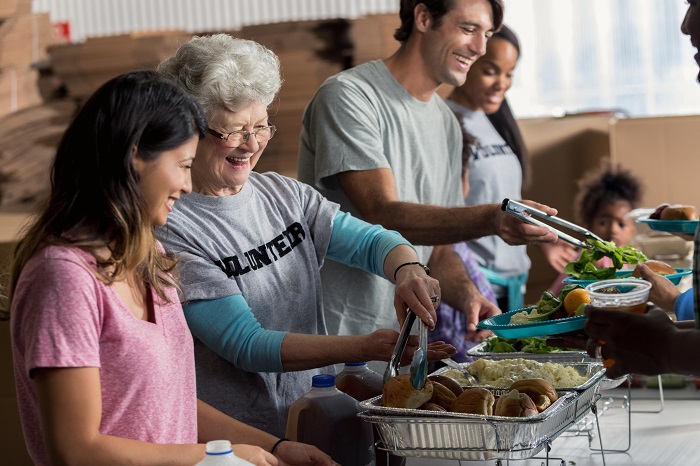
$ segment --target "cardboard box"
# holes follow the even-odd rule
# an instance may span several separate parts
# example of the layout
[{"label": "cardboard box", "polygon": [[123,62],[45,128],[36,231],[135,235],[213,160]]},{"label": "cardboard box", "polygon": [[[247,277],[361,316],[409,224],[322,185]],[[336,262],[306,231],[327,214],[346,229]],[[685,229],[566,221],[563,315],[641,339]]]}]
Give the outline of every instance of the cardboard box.
[{"label": "cardboard box", "polygon": [[612,161],[630,169],[644,182],[643,207],[654,207],[661,203],[680,203],[693,205],[700,208],[700,163],[698,129],[700,125],[700,115],[690,116],[623,119],[615,121],[611,128],[611,155]]},{"label": "cardboard box", "polygon": [[[557,208],[561,218],[574,221],[574,200],[578,190],[577,181],[583,173],[600,165],[602,159],[610,157],[610,128],[612,121],[609,115],[594,115],[590,116],[570,116],[559,118],[519,119],[519,125],[530,154],[531,175],[529,187],[523,191],[523,198],[533,200]],[[535,303],[558,276],[557,272],[549,265],[539,246],[529,246],[528,251],[532,264],[527,284],[526,303]]]},{"label": "cardboard box", "polygon": [[[700,156],[696,155],[698,148],[697,129],[700,125],[700,116],[663,117],[618,119],[605,114],[556,118],[522,119],[519,123],[531,155],[532,178],[530,187],[524,191],[524,198],[538,201],[557,208],[560,217],[574,221],[574,200],[578,190],[577,181],[582,174],[599,166],[604,158],[629,170],[641,180],[644,189],[640,207],[654,207],[664,202],[689,204],[700,207],[700,191],[697,187],[700,170]],[[526,302],[535,302],[557,274],[548,265],[538,246],[528,247],[532,262]],[[657,239],[653,241],[642,238],[640,248],[646,248],[655,255],[663,254],[667,248],[674,246],[673,239],[666,241]],[[684,251],[688,246],[679,240]],[[680,254],[683,262],[687,256]]]},{"label": "cardboard box", "polygon": [[[9,321],[0,321],[0,410],[2,421],[0,425],[0,463],[15,466],[31,466],[32,463],[26,450],[20,422],[15,391],[10,338]],[[7,237],[13,237],[22,220],[17,216],[2,215],[0,219],[0,259],[0,290],[5,290],[7,286],[11,255],[15,245],[15,242],[3,240]]]}]

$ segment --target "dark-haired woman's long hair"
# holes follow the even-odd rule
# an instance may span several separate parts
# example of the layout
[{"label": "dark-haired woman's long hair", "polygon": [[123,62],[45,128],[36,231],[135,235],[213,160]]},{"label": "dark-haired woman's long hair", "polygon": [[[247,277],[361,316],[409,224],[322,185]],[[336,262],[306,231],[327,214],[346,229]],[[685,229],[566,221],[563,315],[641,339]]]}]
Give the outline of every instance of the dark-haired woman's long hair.
[{"label": "dark-haired woman's long hair", "polygon": [[157,249],[153,228],[139,184],[139,174],[133,163],[135,151],[146,161],[156,160],[164,151],[175,149],[196,136],[203,138],[206,130],[206,121],[197,102],[165,78],[153,72],[140,71],[121,75],[107,82],[87,100],[62,137],[51,171],[51,190],[48,202],[17,246],[11,274],[10,297],[14,290],[21,271],[32,255],[42,248],[51,245],[67,245],[82,248],[93,255],[97,262],[96,276],[107,285],[124,278],[128,272],[135,272],[165,300],[165,287],[177,285],[171,273],[175,261]]}]

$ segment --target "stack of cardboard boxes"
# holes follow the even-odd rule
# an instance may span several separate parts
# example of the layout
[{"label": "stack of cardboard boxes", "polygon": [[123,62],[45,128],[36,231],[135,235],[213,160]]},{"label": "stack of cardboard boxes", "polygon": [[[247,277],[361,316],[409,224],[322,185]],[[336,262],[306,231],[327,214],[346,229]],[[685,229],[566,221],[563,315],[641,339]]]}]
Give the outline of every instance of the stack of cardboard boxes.
[{"label": "stack of cardboard boxes", "polygon": [[0,5],[0,117],[22,109],[41,103],[41,97],[37,85],[39,73],[33,65],[46,59],[46,49],[50,41],[51,29],[48,14],[31,14],[31,0],[4,0]]}]

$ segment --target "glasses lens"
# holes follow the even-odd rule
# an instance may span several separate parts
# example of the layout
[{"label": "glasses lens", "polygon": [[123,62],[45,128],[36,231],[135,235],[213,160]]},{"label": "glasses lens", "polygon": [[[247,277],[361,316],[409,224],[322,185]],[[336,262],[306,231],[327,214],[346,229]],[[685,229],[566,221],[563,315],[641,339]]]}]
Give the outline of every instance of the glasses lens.
[{"label": "glasses lens", "polygon": [[255,131],[255,136],[257,141],[259,142],[263,142],[267,141],[272,138],[272,137],[274,133],[274,126],[269,126],[265,127],[259,128]]}]

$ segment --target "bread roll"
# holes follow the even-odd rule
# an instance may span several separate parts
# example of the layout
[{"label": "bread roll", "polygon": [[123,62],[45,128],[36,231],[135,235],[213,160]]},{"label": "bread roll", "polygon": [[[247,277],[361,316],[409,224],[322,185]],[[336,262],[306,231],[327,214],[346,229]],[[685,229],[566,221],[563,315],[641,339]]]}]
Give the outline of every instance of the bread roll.
[{"label": "bread roll", "polygon": [[[670,265],[664,262],[656,260],[648,260],[643,263],[646,265],[654,272],[659,274],[666,275],[676,273],[676,270]],[[641,275],[636,268],[631,276],[641,278]]]},{"label": "bread roll", "polygon": [[662,220],[698,220],[700,217],[696,208],[690,205],[686,205],[674,204],[675,205],[670,205],[660,211],[659,218]]},{"label": "bread roll", "polygon": [[384,385],[382,395],[382,402],[384,406],[389,407],[412,409],[416,409],[431,399],[433,391],[432,381],[428,380],[422,390],[416,390],[413,386],[409,374],[402,374],[388,380]]},{"label": "bread roll", "polygon": [[452,406],[451,412],[485,415],[492,415],[495,401],[494,395],[488,389],[475,387],[465,389],[459,397],[457,397]]},{"label": "bread roll", "polygon": [[433,375],[428,377],[428,379],[434,382],[437,382],[443,385],[452,391],[455,395],[455,397],[459,396],[463,391],[462,386],[454,379],[450,377],[442,375]]},{"label": "bread roll", "polygon": [[433,392],[430,401],[439,405],[443,407],[447,410],[451,409],[453,404],[457,397],[450,389],[438,382],[431,381],[433,386]]},{"label": "bread roll", "polygon": [[444,412],[448,411],[448,410],[441,406],[435,403],[431,402],[426,402],[417,409],[433,411]]},{"label": "bread roll", "polygon": [[521,393],[525,393],[533,400],[541,396],[547,397],[552,404],[558,399],[558,395],[553,385],[547,380],[540,378],[531,378],[529,379],[522,379],[515,382],[510,386],[509,390],[517,390]]},{"label": "bread roll", "polygon": [[536,415],[538,411],[536,406],[532,399],[525,393],[521,393],[517,390],[511,390],[510,392],[500,397],[495,405],[494,412],[495,416],[516,417],[526,417]]}]

